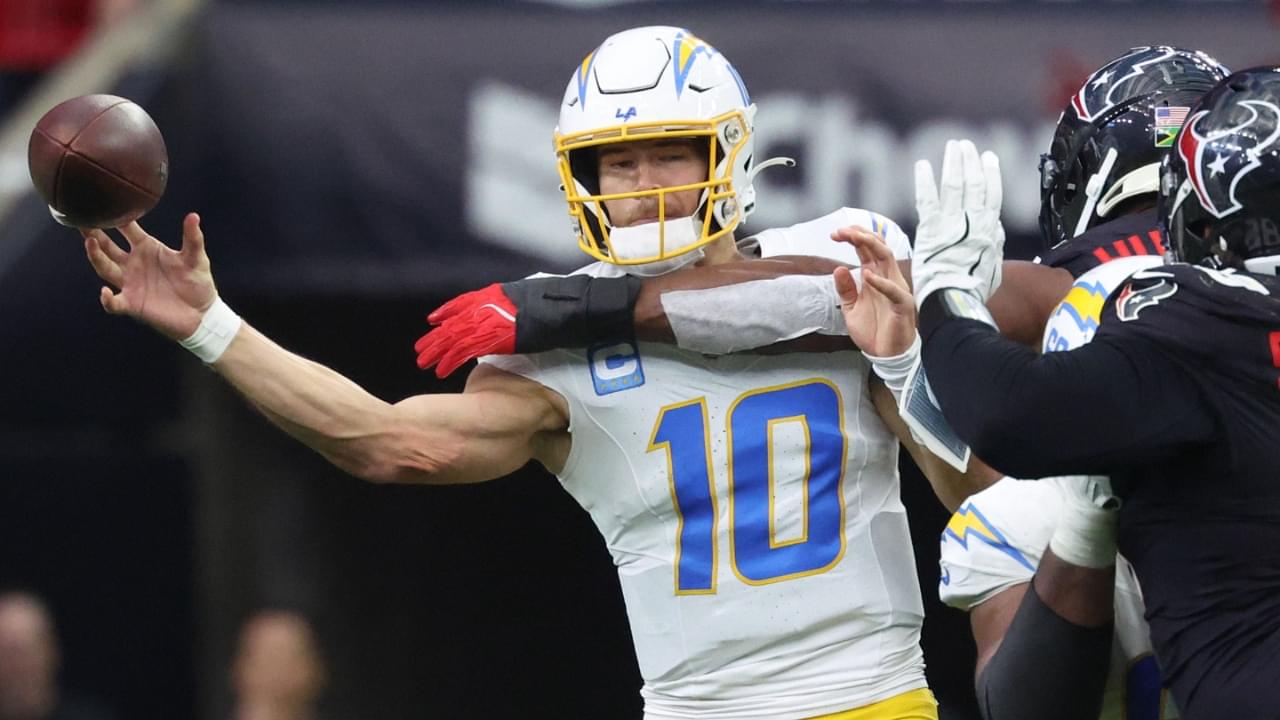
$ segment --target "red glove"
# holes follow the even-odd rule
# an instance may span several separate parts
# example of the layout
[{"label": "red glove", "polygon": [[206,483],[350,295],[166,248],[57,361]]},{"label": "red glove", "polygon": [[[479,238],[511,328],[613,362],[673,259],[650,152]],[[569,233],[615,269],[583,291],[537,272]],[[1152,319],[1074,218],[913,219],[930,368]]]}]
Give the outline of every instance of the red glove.
[{"label": "red glove", "polygon": [[468,361],[488,354],[511,354],[515,352],[517,307],[500,284],[495,283],[484,288],[457,296],[428,315],[427,319],[434,327],[415,342],[418,367],[424,370],[436,366],[435,374],[440,378],[445,378]]},{"label": "red glove", "polygon": [[431,313],[427,319],[434,328],[416,342],[417,365],[424,370],[436,365],[436,375],[443,379],[468,361],[487,354],[535,353],[560,348],[585,348],[595,343],[631,335],[634,310],[641,288],[639,279],[634,277],[594,278],[583,275],[528,278],[487,287],[460,295]]}]

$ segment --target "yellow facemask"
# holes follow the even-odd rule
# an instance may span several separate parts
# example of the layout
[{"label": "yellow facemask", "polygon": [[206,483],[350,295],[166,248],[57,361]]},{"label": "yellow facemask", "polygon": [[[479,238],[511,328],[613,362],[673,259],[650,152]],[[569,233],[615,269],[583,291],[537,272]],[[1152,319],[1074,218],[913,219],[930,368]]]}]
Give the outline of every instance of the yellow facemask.
[{"label": "yellow facemask", "polygon": [[[707,120],[671,121],[622,124],[578,133],[555,136],[555,147],[561,180],[580,248],[595,259],[619,265],[640,265],[664,261],[699,249],[733,231],[743,218],[743,208],[732,180],[732,169],[739,164],[739,155],[747,143],[749,121],[742,111],[734,110]],[[697,183],[612,194],[591,193],[587,186],[598,188],[595,168],[585,169],[579,166],[577,177],[571,159],[575,152],[615,143],[675,139],[680,138],[707,139],[708,179]],[[605,201],[647,197],[656,198],[659,216],[655,232],[646,233],[643,242],[631,237],[624,242],[616,236],[604,206]],[[670,194],[699,189],[702,193],[698,207],[687,228],[676,218],[667,217],[667,199]],[[719,219],[710,209],[718,207]]]}]

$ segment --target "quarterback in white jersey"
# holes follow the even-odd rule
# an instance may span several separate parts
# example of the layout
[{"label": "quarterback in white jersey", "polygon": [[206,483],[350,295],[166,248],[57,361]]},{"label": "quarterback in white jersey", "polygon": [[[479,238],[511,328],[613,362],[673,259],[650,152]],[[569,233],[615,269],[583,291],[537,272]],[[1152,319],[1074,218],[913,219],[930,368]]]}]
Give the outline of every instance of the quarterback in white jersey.
[{"label": "quarterback in white jersey", "polygon": [[[487,362],[552,388],[569,402],[572,449],[558,478],[594,519],[617,565],[642,674],[647,717],[806,718],[860,707],[925,686],[919,634],[923,613],[897,474],[898,441],[878,416],[867,389],[868,362],[859,352],[711,357],[666,345],[621,341],[588,348],[486,358]],[[872,213],[846,208],[808,223],[758,234],[761,254],[844,254],[852,248],[830,241],[832,231],[851,224],[881,227],[898,257],[909,256],[908,240],[894,224]],[[598,263],[579,271],[594,276],[622,272],[617,265]]]},{"label": "quarterback in white jersey", "polygon": [[[555,475],[595,520],[617,564],[642,674],[647,718],[933,718],[937,713],[926,687],[919,633],[923,616],[905,514],[898,495],[897,442],[878,414],[867,385],[871,367],[861,352],[717,357],[621,337],[585,348],[489,358],[487,364],[551,389],[565,403],[571,446]],[[753,107],[736,72],[718,52],[682,28],[635,29],[613,36],[582,62],[566,90],[556,140],[561,176],[580,248],[602,261],[579,272],[591,276],[662,274],[696,262],[712,265],[741,259],[732,231],[754,207]],[[910,255],[906,236],[886,218],[845,208],[812,222],[759,235],[761,255],[802,252],[858,258],[830,237],[850,223],[875,227],[901,258]]]},{"label": "quarterback in white jersey", "polygon": [[[536,460],[558,476],[595,519],[618,565],[644,677],[647,718],[937,720],[936,704],[926,686],[919,636],[923,613],[906,522],[898,496],[897,445],[877,411],[889,391],[868,381],[869,366],[878,371],[919,343],[910,327],[867,336],[860,353],[708,358],[694,352],[631,342],[627,337],[577,350],[532,354],[484,363],[471,373],[463,393],[422,394],[388,404],[328,368],[290,353],[244,322],[217,297],[198,215],[189,214],[179,250],[169,249],[133,222],[122,229],[129,251],[100,231],[84,231],[89,261],[106,284],[99,297],[106,311],[138,318],[190,350],[231,383],[274,423],[353,475],[378,483],[460,484],[493,480]],[[582,250],[601,261],[586,272],[657,275],[694,262],[710,266],[742,258],[732,233],[755,206],[753,139],[754,108],[737,73],[717,51],[683,29],[651,26],[614,34],[580,63],[568,85],[554,143],[573,229]],[[760,236],[764,251],[849,253],[829,237],[845,222],[871,225],[905,257],[908,247],[900,230],[879,216],[844,209],[820,220]],[[902,277],[888,250],[864,261],[871,285]],[[852,315],[877,305],[844,303]],[[506,313],[499,297],[484,312]]]},{"label": "quarterback in white jersey", "polygon": [[[1053,533],[1064,505],[1064,480],[1048,479],[1032,482],[1006,477],[968,499],[954,513],[941,537],[939,597],[947,604],[967,612],[1011,588],[1030,582]],[[1162,687],[1145,620],[1141,593],[1131,566],[1120,556],[1116,557],[1115,624],[1110,670],[1104,693],[1101,720],[1165,719],[1178,717],[1172,703]],[[1088,343],[1094,335],[1105,300],[1130,274],[1163,263],[1160,256],[1144,255],[1112,260],[1081,275],[1050,317],[1044,331],[1043,352],[1068,350]]]}]

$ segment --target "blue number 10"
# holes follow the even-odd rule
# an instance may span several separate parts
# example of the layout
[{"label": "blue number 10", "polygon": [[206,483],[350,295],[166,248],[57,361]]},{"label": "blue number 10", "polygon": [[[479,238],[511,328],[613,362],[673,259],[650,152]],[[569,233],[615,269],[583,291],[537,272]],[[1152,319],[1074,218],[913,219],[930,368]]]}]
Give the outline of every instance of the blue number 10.
[{"label": "blue number 10", "polygon": [[[800,384],[761,389],[742,394],[729,408],[727,421],[730,560],[735,574],[746,584],[759,585],[827,571],[837,563],[844,553],[843,508],[841,489],[846,450],[840,395],[834,386],[825,381],[811,381]],[[678,594],[714,593],[717,573],[718,514],[710,449],[711,439],[705,398],[662,408],[657,419],[648,449],[667,451],[671,494],[678,517],[675,587]],[[806,444],[802,451],[805,467],[801,537],[780,541],[776,538],[774,429],[784,423],[799,423]]]}]

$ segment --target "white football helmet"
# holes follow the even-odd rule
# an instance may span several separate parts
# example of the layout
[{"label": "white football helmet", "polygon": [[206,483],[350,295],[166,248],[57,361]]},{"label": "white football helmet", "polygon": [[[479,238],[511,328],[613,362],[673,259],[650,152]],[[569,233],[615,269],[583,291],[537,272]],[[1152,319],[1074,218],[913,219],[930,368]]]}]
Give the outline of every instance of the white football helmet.
[{"label": "white football helmet", "polygon": [[[698,258],[702,247],[732,231],[754,210],[753,169],[753,120],[756,110],[738,73],[719,52],[684,29],[661,26],[635,28],[611,36],[583,60],[569,82],[560,111],[554,142],[562,185],[580,248],[599,260],[626,266],[648,265],[650,271],[666,270]],[[596,148],[605,144],[664,138],[708,138],[708,179],[694,184],[605,195],[600,194]],[[603,203],[607,200],[657,196],[660,221],[633,228],[613,228]],[[702,189],[701,203],[692,218],[665,218],[666,193]]]}]

